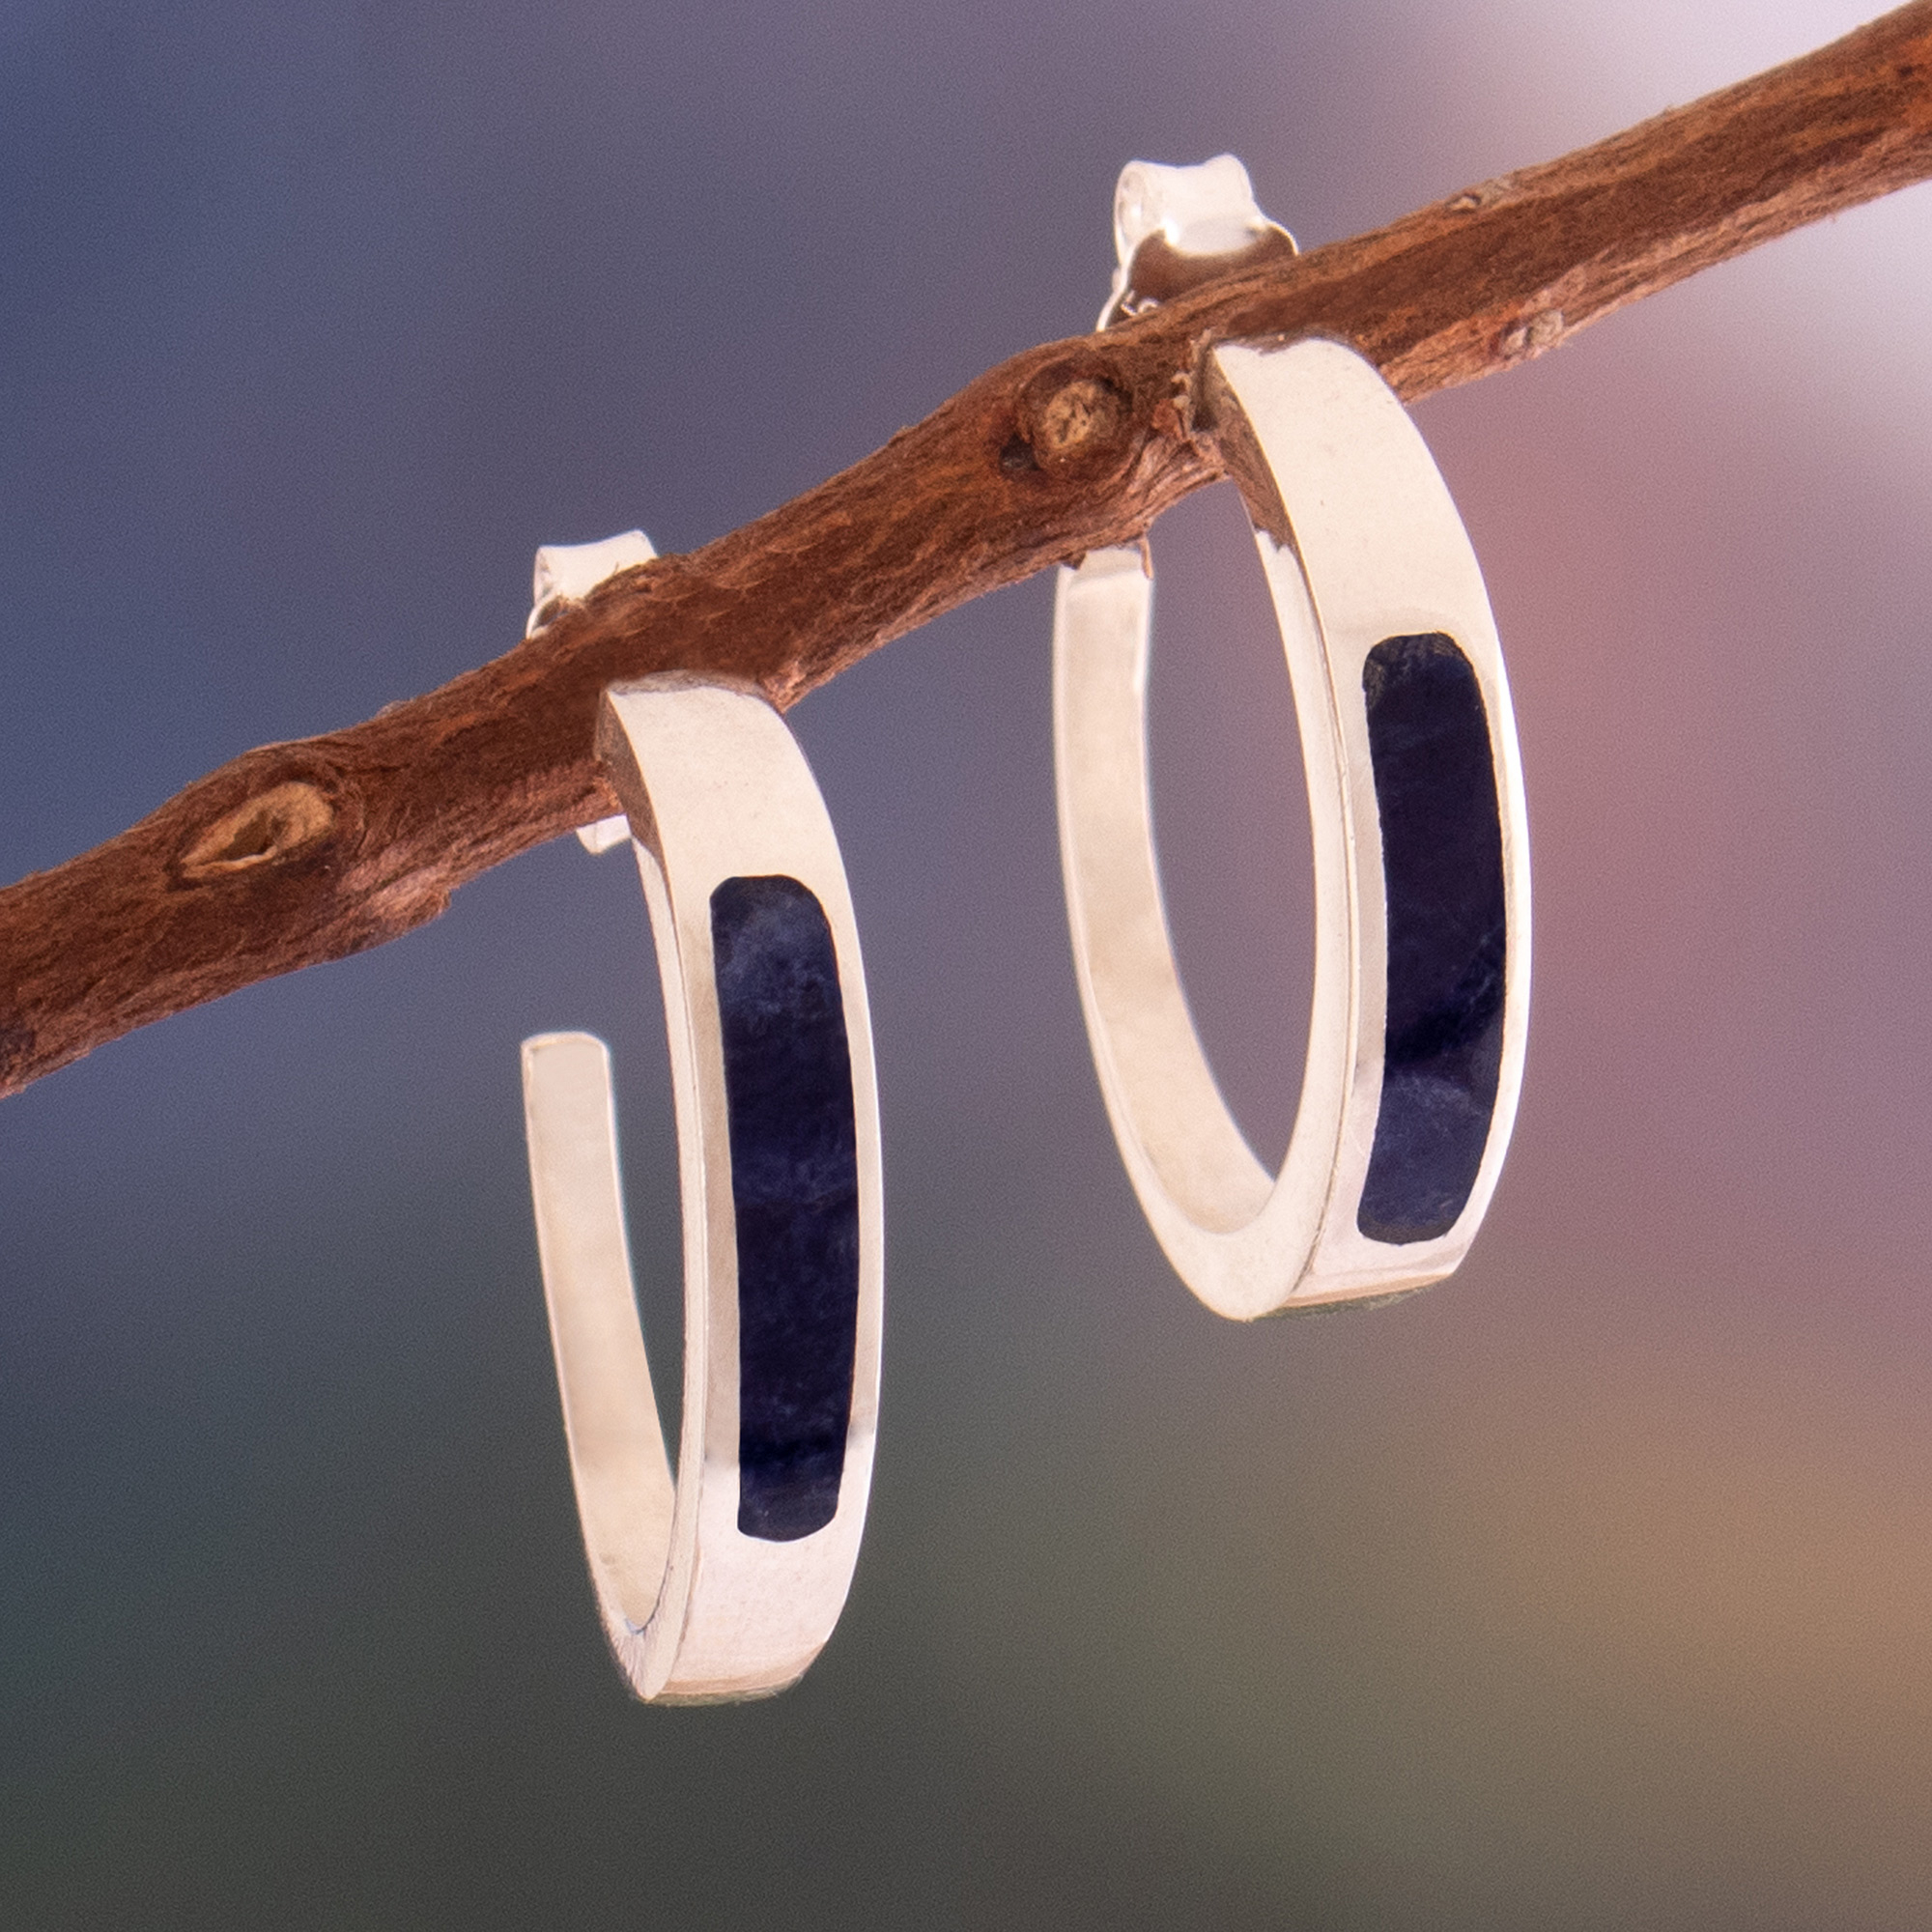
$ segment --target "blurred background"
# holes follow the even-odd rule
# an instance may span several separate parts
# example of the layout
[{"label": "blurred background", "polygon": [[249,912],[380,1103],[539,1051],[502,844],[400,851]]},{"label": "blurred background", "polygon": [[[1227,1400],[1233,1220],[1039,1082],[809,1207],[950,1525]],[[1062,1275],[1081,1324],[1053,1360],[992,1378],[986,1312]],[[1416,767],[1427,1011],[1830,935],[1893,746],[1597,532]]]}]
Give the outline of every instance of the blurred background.
[{"label": "blurred background", "polygon": [[[793,714],[841,831],[872,978],[887,1148],[890,1262],[885,1422],[867,1542],[842,1626],[801,1687],[762,1706],[665,1712],[633,1706],[604,1653],[577,1536],[523,1174],[516,1044],[529,1031],[591,1026],[619,1056],[635,1242],[650,1333],[675,1362],[678,1240],[667,1076],[643,910],[630,867],[557,841],[468,887],[441,922],[378,952],[265,985],[114,1044],[0,1109],[0,1920],[23,1928],[796,1927],[1908,1928],[1932,1921],[1932,194],[1921,188],[1787,240],[1602,324],[1549,358],[1419,409],[1484,560],[1515,680],[1535,838],[1537,982],[1517,1147],[1482,1238],[1457,1280],[1394,1308],[1241,1328],[1193,1304],[1144,1231],[1087,1064],[1059,896],[1049,770],[1047,580],[985,599],[874,657]],[[695,548],[852,462],[1008,353],[1090,327],[1111,273],[1110,191],[1123,160],[1244,156],[1264,206],[1315,243],[1582,143],[1835,37],[1877,1],[1139,0],[1137,5],[476,5],[0,2],[1,877],[61,863],[246,746],[344,725],[508,647],[522,628],[532,549],[641,526],[664,551]],[[1270,1158],[1291,1123],[1308,980],[1306,835],[1285,683],[1237,505],[1214,492],[1160,526],[1155,807],[1188,984],[1234,1102]]]}]

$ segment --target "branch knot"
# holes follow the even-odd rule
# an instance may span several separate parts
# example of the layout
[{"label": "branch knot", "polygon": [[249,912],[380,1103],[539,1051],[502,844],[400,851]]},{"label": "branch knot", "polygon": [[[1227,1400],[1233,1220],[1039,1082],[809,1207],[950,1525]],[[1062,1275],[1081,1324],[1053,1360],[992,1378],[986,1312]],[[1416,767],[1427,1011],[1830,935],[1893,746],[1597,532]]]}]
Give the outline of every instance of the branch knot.
[{"label": "branch knot", "polygon": [[177,867],[183,880],[199,883],[280,863],[310,849],[330,834],[336,823],[336,808],[320,786],[304,781],[283,781],[248,799],[209,825],[182,854]]}]

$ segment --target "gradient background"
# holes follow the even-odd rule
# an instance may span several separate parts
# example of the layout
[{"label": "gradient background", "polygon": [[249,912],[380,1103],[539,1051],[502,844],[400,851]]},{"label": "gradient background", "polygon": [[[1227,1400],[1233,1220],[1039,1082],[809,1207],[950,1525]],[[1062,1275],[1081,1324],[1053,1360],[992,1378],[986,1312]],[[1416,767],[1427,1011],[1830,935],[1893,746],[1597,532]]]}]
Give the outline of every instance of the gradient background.
[{"label": "gradient background", "polygon": [[[1932,1922],[1932,1316],[1925,1293],[1932,1106],[1932,199],[1923,188],[1797,237],[1612,319],[1542,362],[1419,410],[1483,556],[1515,675],[1538,863],[1536,1014],[1515,1156],[1461,1278],[1397,1308],[1244,1329],[1195,1306],[1147,1236],[1107,1136],[1071,987],[1051,824],[1046,580],[984,600],[876,657],[793,714],[839,824],[867,947],[883,1080],[891,1251],[886,1414],[867,1546],[841,1629],[801,1688],[742,1710],[636,1708],[605,1658],[577,1540],[523,1175],[515,1046],[527,1031],[591,1025],[620,1055],[636,1245],[654,1334],[674,1333],[677,1236],[667,1086],[641,901],[626,867],[558,841],[468,888],[442,922],[377,953],[267,984],[114,1045],[0,1107],[0,1922],[15,1927],[1876,1927]],[[1107,285],[1111,184],[1122,161],[1240,152],[1267,208],[1316,242],[1598,136],[1836,35],[1877,0],[1609,0],[1584,11],[1509,0],[650,7],[0,3],[1,582],[0,876],[60,863],[245,746],[343,725],[508,646],[522,626],[532,548],[642,525],[664,550],[697,546],[851,462],[1005,354],[1088,326]],[[1219,492],[1161,526],[1156,807],[1188,981],[1233,1097],[1269,1154],[1287,1138],[1307,988],[1306,855],[1286,694],[1237,508]]]}]

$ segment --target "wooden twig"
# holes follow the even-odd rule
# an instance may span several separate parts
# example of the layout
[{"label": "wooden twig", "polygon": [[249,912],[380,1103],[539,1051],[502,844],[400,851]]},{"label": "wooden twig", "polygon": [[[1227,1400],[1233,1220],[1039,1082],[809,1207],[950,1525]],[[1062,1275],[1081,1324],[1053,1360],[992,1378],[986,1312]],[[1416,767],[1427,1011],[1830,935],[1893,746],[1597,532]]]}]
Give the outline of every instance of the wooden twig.
[{"label": "wooden twig", "polygon": [[1170,503],[1223,472],[1198,372],[1214,340],[1321,332],[1354,342],[1407,399],[1518,365],[1619,306],[1787,231],[1932,175],[1932,0],[1916,0],[1823,50],[1553,162],[1481,185],[1376,232],[1293,258],[1264,250],[1191,289],[1176,262],[1165,305],[1101,335],[1049,344],[1009,360],[846,472],[703,550],[624,573],[497,660],[347,731],[250,752],[192,785],[118,838],[0,893],[0,1094],[10,1093],[123,1033],[259,980],[383,943],[432,918],[478,871],[615,807],[592,753],[597,695],[611,681],[676,667],[753,680],[783,706],[884,643],[971,597],[1098,546],[1133,540]]}]

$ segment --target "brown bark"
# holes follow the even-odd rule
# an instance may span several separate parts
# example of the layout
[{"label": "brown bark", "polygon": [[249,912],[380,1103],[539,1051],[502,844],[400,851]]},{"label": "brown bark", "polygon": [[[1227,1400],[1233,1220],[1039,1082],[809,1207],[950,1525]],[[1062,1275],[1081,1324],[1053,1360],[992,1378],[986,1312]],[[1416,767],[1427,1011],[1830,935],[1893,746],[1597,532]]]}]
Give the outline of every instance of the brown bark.
[{"label": "brown bark", "polygon": [[347,731],[245,753],[93,852],[0,892],[0,1094],[12,1092],[124,1032],[265,978],[384,942],[434,917],[475,873],[615,806],[592,754],[597,695],[611,681],[677,667],[753,679],[783,706],[887,641],[971,597],[1098,546],[1135,539],[1164,507],[1221,473],[1210,422],[1196,408],[1201,358],[1215,340],[1320,332],[1353,342],[1409,400],[1537,356],[1601,315],[1764,241],[1932,174],[1932,0],[1916,0],[1821,51],[1553,162],[1487,183],[1372,233],[1291,259],[1264,248],[1106,334],[1050,344],[1013,357],[841,475],[698,552],[624,573],[501,658]]}]

